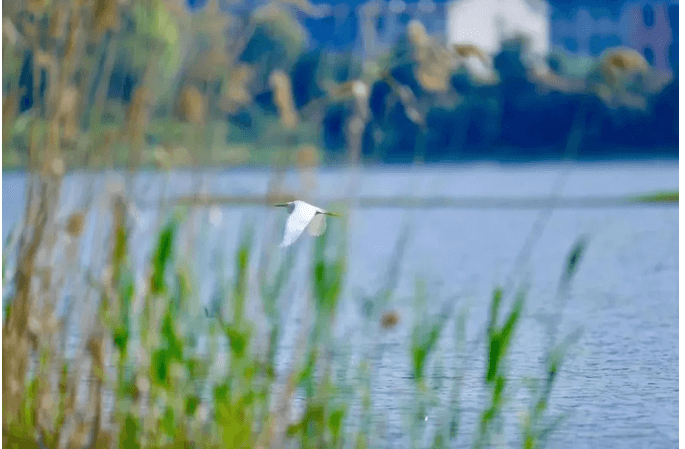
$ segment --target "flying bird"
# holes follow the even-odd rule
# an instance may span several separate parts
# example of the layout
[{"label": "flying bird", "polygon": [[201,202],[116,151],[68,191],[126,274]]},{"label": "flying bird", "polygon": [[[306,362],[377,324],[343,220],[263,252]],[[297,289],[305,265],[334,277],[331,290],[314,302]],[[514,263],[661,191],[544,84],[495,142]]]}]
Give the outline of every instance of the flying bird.
[{"label": "flying bird", "polygon": [[339,214],[329,212],[300,200],[296,200],[288,203],[274,205],[277,207],[286,207],[289,214],[290,214],[286,222],[284,237],[280,247],[287,247],[295,242],[307,227],[308,233],[313,236],[318,236],[322,235],[326,228],[326,215],[335,216],[339,216]]}]

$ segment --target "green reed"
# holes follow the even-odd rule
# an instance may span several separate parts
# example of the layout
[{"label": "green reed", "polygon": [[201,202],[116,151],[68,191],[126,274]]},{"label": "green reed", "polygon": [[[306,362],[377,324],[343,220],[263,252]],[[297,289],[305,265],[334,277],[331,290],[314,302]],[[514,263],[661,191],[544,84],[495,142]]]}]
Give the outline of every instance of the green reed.
[{"label": "green reed", "polygon": [[[276,373],[276,356],[282,332],[281,315],[282,298],[293,275],[296,251],[288,251],[260,267],[257,289],[252,289],[250,270],[254,244],[252,226],[246,225],[234,256],[235,270],[229,281],[220,280],[219,308],[213,315],[197,314],[197,282],[184,255],[180,254],[180,230],[185,220],[177,213],[160,228],[146,266],[134,267],[125,207],[115,202],[106,277],[88,279],[99,299],[98,319],[83,353],[71,361],[62,354],[39,350],[36,371],[24,380],[20,414],[5,427],[6,447],[34,446],[59,447],[65,440],[73,447],[137,447],[144,448],[199,447],[373,447],[378,444],[379,421],[374,411],[373,385],[381,380],[373,360],[383,354],[382,335],[393,331],[397,318],[392,318],[399,269],[408,237],[406,231],[400,236],[387,275],[387,282],[375,295],[363,295],[360,304],[369,337],[378,341],[357,366],[358,381],[348,379],[350,362],[339,358],[342,344],[333,334],[345,289],[348,264],[344,236],[334,223],[328,232],[314,241],[308,276],[311,323],[304,317],[301,332],[302,342],[282,385]],[[465,351],[467,316],[465,309],[454,318],[451,304],[438,315],[429,315],[427,306],[440,298],[418,280],[414,296],[414,312],[407,344],[413,388],[410,418],[411,445],[418,448],[427,437],[432,447],[450,447],[462,432],[460,394],[466,366],[458,367],[448,400],[439,399],[443,366],[439,358],[445,350]],[[496,288],[490,300],[490,317],[485,337],[487,361],[483,380],[490,394],[480,417],[473,446],[490,446],[503,427],[504,408],[511,386],[506,367],[525,305],[525,291],[519,292],[503,316],[504,291]],[[563,417],[547,417],[550,394],[567,351],[577,336],[576,332],[558,342],[552,340],[544,366],[545,375],[521,427],[523,448],[543,447],[548,436],[562,421]],[[558,316],[585,248],[585,240],[580,240],[570,253],[560,283]],[[75,367],[89,361],[91,382],[86,406],[77,402]],[[263,346],[257,319],[248,312],[253,301],[259,301],[266,328]],[[455,341],[443,349],[440,338],[449,324],[454,324]],[[290,412],[297,394],[303,397],[303,413],[293,422]],[[198,343],[198,335],[209,335],[209,354],[202,351]],[[109,391],[114,397],[113,407],[106,411],[101,399]],[[427,415],[438,416],[432,435],[428,435]],[[11,267],[8,254],[3,251],[3,268]],[[146,274],[142,283],[134,276],[142,270]],[[222,341],[226,343],[226,355],[218,349]],[[360,417],[351,412],[360,403]]]}]

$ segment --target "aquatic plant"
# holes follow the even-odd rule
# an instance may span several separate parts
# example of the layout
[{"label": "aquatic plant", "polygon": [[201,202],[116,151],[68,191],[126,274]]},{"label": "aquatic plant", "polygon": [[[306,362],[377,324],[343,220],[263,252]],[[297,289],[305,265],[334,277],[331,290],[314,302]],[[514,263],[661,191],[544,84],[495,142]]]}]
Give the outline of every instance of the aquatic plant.
[{"label": "aquatic plant", "polygon": [[[277,306],[292,272],[293,254],[286,255],[272,272],[262,272],[257,291],[251,287],[250,263],[254,245],[251,226],[246,226],[234,257],[235,271],[214,315],[198,314],[197,282],[179,250],[183,215],[174,213],[159,230],[146,266],[134,267],[124,197],[116,197],[112,204],[109,252],[102,276],[87,276],[82,291],[92,294],[98,304],[93,325],[84,331],[83,349],[70,358],[64,346],[51,348],[47,339],[74,330],[56,314],[54,305],[44,304],[43,316],[33,307],[25,320],[62,323],[55,330],[46,325],[33,327],[21,354],[5,345],[7,352],[27,366],[24,374],[8,370],[7,392],[18,387],[16,404],[3,402],[6,447],[41,444],[46,447],[78,447],[123,444],[138,447],[280,447],[285,444],[301,447],[372,447],[379,442],[372,416],[374,398],[370,384],[380,381],[373,359],[381,352],[365,353],[357,381],[335,374],[335,366],[346,366],[333,333],[346,279],[345,241],[335,227],[315,241],[311,260],[308,300],[311,322],[304,316],[298,348],[288,373],[277,374],[275,358],[282,329]],[[438,376],[426,374],[446,324],[455,318],[450,306],[436,316],[424,313],[429,296],[424,283],[416,285],[414,321],[407,348],[415,391],[410,420],[413,446],[419,446],[428,432],[424,417],[441,409],[447,410],[430,437],[433,447],[444,447],[459,435],[459,382],[466,367],[462,367],[447,403],[436,396]],[[496,288],[491,299],[490,320],[486,335],[487,366],[483,381],[492,394],[481,415],[475,446],[487,446],[502,429],[502,416],[510,382],[505,364],[525,304],[522,291],[500,321],[503,292]],[[546,363],[544,386],[529,411],[522,428],[524,447],[539,447],[561,418],[542,425],[549,395],[572,335],[551,347]],[[392,310],[393,290],[407,234],[399,238],[385,288],[361,303],[367,311],[367,320],[375,322],[375,338],[398,323],[384,316]],[[5,325],[6,339],[17,326],[15,321],[28,292],[15,274]],[[566,290],[582,256],[584,244],[581,240],[571,253],[560,286],[560,296]],[[456,316],[457,351],[464,350],[467,315],[464,311]],[[258,299],[267,326],[262,331],[245,306]],[[303,395],[302,412],[293,420],[292,407],[298,395]],[[86,399],[79,397],[78,386],[89,378]],[[201,347],[198,338],[209,335],[209,346]],[[357,403],[361,405],[361,416],[351,412]],[[56,292],[53,280],[45,288]],[[107,396],[114,399],[105,406]]]}]

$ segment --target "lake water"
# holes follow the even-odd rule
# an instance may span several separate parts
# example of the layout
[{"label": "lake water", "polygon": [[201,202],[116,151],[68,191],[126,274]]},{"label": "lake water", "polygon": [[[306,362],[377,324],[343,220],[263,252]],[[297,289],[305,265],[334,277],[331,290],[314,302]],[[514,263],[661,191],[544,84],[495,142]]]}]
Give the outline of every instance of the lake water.
[{"label": "lake water", "polygon": [[[525,379],[543,377],[542,364],[546,334],[542,318],[556,307],[555,293],[567,254],[579,237],[587,235],[588,245],[570,289],[559,330],[561,337],[579,329],[583,332],[562,365],[550,401],[551,414],[569,412],[567,419],[550,437],[549,448],[670,448],[678,445],[678,207],[674,205],[637,205],[628,207],[558,209],[552,213],[526,263],[519,267],[517,279],[530,285],[523,315],[507,365],[512,380],[506,422],[507,447],[520,446],[517,413],[530,403]],[[428,409],[425,424],[430,432],[445,417],[444,406],[459,373],[462,377],[460,436],[456,448],[469,444],[488,396],[483,384],[485,353],[482,336],[493,288],[507,279],[531,229],[542,212],[535,209],[388,209],[352,208],[348,238],[348,279],[335,330],[338,351],[351,361],[350,368],[339,368],[346,386],[353,390],[359,374],[356,365],[364,354],[371,354],[374,446],[410,447],[408,419],[415,403],[408,348],[413,321],[413,298],[417,278],[426,282],[431,313],[450,303],[454,314],[468,310],[466,353],[456,351],[453,320],[449,320],[426,372],[442,405]],[[534,197],[549,195],[563,167],[555,164],[501,165],[491,164],[395,169],[364,169],[358,179],[356,194],[377,196]],[[243,222],[254,222],[258,248],[277,245],[282,233],[283,211],[257,207],[222,206],[211,209],[201,208],[193,219],[198,239],[186,251],[191,252],[196,271],[204,276],[200,292],[204,302],[212,295],[217,268],[213,263],[214,252],[233,255]],[[631,195],[678,189],[678,163],[656,162],[574,164],[561,193],[564,197]],[[200,186],[212,194],[235,195],[265,194],[270,173],[256,170],[234,170],[225,172],[172,173],[166,183],[162,175],[143,173],[128,181],[141,203],[156,199],[164,187],[170,196],[193,193]],[[405,222],[411,222],[411,235],[400,268],[400,277],[390,309],[398,311],[401,320],[395,329],[382,330],[362,318],[362,298],[375,292],[383,282],[400,232]],[[305,234],[292,249],[299,254],[282,310],[286,332],[280,346],[279,375],[287,371],[302,317],[312,239]],[[64,183],[64,214],[85,204],[85,195],[102,193],[106,176],[99,174],[70,174]],[[23,210],[25,176],[7,173],[3,175],[3,240]],[[158,212],[140,206],[132,246],[139,266],[148,258]],[[345,194],[348,181],[345,171],[325,170],[317,175],[319,205],[327,207],[326,199]],[[92,215],[84,236],[84,256],[98,230]],[[296,190],[300,181],[297,173],[289,173],[284,183]],[[227,257],[225,274],[233,274],[232,259]],[[84,257],[82,265],[97,266],[99,262]],[[109,179],[121,176],[110,172]]]}]

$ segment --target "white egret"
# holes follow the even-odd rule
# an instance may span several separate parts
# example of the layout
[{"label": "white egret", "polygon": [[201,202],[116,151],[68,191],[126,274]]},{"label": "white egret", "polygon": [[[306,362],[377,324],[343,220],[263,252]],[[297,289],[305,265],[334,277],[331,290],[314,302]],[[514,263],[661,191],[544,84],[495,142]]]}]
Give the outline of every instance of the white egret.
[{"label": "white egret", "polygon": [[284,237],[280,247],[285,247],[289,246],[295,242],[307,227],[308,233],[313,236],[318,236],[322,235],[326,228],[326,215],[335,216],[339,216],[339,214],[333,213],[309,204],[300,200],[296,200],[288,203],[274,205],[277,207],[286,207],[289,214],[286,224]]}]

